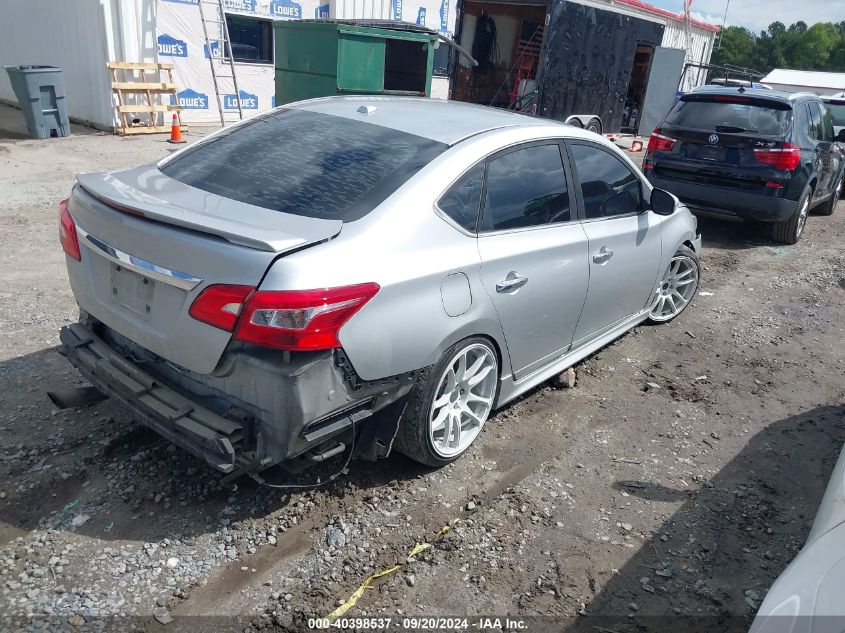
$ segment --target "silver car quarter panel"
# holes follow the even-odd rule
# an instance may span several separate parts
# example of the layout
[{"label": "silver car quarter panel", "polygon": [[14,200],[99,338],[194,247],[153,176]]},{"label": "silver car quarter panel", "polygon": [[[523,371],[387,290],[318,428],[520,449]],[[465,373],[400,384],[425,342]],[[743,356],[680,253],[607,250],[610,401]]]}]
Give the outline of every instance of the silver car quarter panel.
[{"label": "silver car quarter panel", "polygon": [[472,295],[468,278],[463,272],[459,272],[446,276],[441,285],[441,296],[444,310],[449,317],[456,317],[460,316],[468,311],[472,304]]}]

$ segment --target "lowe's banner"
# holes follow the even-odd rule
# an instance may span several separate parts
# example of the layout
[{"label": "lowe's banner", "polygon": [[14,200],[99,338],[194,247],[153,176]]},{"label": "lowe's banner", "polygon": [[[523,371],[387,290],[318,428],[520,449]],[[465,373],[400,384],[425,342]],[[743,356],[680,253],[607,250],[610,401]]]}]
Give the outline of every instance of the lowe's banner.
[{"label": "lowe's banner", "polygon": [[[275,108],[273,30],[268,43],[265,36],[267,24],[277,20],[318,19],[332,19],[337,15],[335,3],[344,2],[344,19],[390,19],[419,24],[444,33],[455,32],[455,0],[393,0],[385,5],[366,3],[349,3],[342,0],[224,0],[225,11],[230,17],[230,28],[236,60],[235,65],[238,85],[236,91],[231,79],[221,77],[219,104],[210,69],[210,62],[216,63],[224,75],[230,74],[227,60],[223,59],[220,42],[212,41],[210,47],[206,44],[197,0],[159,0],[156,23],[157,62],[174,64],[174,80],[177,86],[177,100],[183,108],[182,119],[185,123],[219,123],[219,108],[223,109],[227,122],[236,120],[238,101],[245,116]],[[214,4],[203,4],[207,20],[217,20]],[[355,15],[349,16],[350,5],[355,7]],[[383,6],[382,12],[374,11],[375,6]]]}]

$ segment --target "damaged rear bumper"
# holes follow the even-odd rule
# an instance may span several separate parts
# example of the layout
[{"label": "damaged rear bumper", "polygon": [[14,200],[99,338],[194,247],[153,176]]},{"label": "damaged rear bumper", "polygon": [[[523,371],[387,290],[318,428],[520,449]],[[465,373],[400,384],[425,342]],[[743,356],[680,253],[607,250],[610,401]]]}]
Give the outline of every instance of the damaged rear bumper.
[{"label": "damaged rear bumper", "polygon": [[151,354],[90,318],[61,329],[62,352],[87,380],[104,393],[119,400],[131,409],[135,418],[170,441],[202,459],[221,472],[252,472],[323,449],[331,442],[348,435],[351,428],[398,400],[410,390],[414,376],[403,376],[373,384],[356,381],[351,367],[342,352],[300,357],[268,357],[242,350],[232,351],[217,373],[209,375],[196,374]]}]

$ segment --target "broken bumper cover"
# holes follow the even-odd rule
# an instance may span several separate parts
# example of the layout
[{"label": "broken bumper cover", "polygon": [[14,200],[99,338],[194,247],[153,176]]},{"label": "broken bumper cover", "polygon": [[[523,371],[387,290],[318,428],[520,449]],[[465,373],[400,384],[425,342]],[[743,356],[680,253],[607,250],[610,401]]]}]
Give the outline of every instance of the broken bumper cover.
[{"label": "broken bumper cover", "polygon": [[235,447],[244,440],[246,431],[242,425],[227,419],[199,405],[159,382],[155,378],[121,356],[90,330],[78,323],[61,329],[62,352],[87,380],[103,392],[118,399],[131,409],[140,422],[154,430],[167,439],[203,459],[218,470],[228,473],[234,470],[237,457]]},{"label": "broken bumper cover", "polygon": [[[389,407],[401,399],[415,383],[415,372],[371,382],[360,381],[342,350],[292,355],[264,349],[235,346],[226,353],[217,372],[208,375],[191,372],[153,354],[93,319],[84,315],[79,323],[61,329],[62,354],[99,390],[123,402],[140,422],[222,472],[253,472],[309,454],[312,459],[349,437],[350,430],[359,429],[356,455],[369,460],[387,455],[392,438]],[[377,424],[367,418],[384,410]]]}]

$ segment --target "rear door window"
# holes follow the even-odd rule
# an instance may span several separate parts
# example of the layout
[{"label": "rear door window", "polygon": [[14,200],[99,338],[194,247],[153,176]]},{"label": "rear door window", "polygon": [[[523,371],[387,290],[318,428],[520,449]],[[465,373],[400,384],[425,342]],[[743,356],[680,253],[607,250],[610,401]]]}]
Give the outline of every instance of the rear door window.
[{"label": "rear door window", "polygon": [[243,202],[285,213],[316,218],[351,221],[361,218],[383,201],[423,167],[447,149],[448,145],[378,125],[295,109],[281,109],[255,118],[205,142],[199,143],[163,166],[160,170],[170,177],[201,190]]},{"label": "rear door window", "polygon": [[695,129],[727,133],[749,132],[768,136],[781,136],[787,133],[791,119],[791,109],[788,105],[742,97],[721,96],[717,95],[710,98],[698,98],[679,101],[667,117],[666,122],[673,125]]},{"label": "rear door window", "polygon": [[820,102],[813,102],[811,105],[813,106],[814,110],[818,112],[819,120],[819,140],[826,142],[832,142],[834,139],[834,131],[832,119],[829,110]]},{"label": "rear door window", "polygon": [[822,118],[820,109],[817,103],[812,102],[807,104],[809,115],[809,133],[811,139],[818,140],[823,140]]},{"label": "rear door window", "polygon": [[559,144],[529,146],[494,157],[488,161],[487,169],[485,202],[480,230],[491,231],[521,228],[566,222],[572,219],[569,192],[561,156]]},{"label": "rear door window", "polygon": [[826,103],[826,107],[830,113],[832,118],[832,122],[834,126],[841,127],[845,126],[845,102],[838,102]]}]

